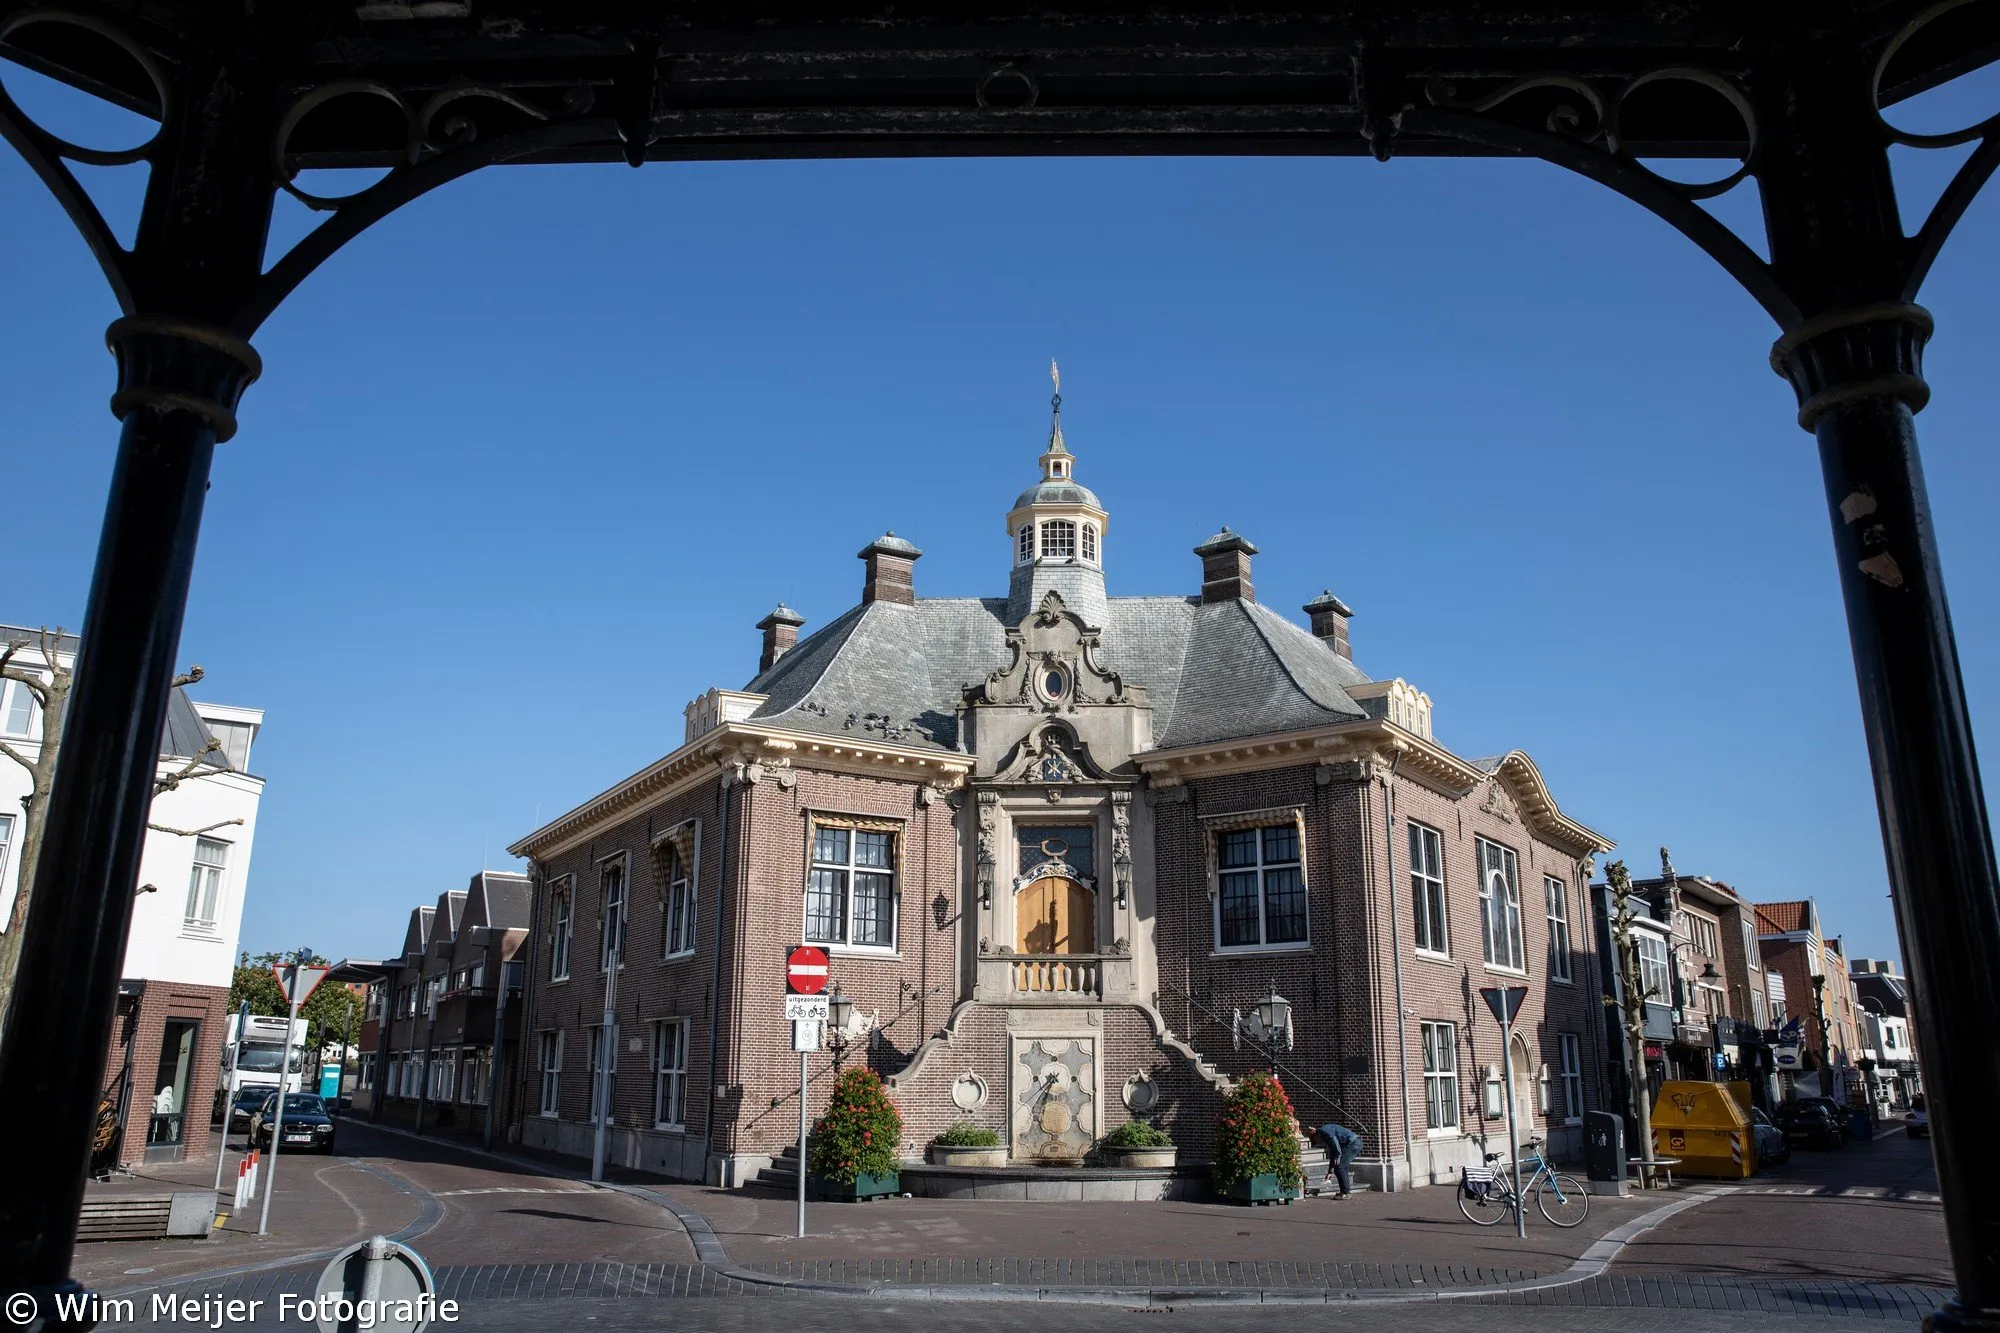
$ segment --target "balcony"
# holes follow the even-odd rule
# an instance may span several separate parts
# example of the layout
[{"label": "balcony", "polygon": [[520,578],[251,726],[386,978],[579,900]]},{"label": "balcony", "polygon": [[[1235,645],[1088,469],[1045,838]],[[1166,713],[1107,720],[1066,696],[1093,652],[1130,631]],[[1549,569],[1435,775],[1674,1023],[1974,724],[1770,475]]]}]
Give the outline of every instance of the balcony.
[{"label": "balcony", "polygon": [[1056,1005],[1088,1005],[1129,1002],[1134,998],[1133,961],[1129,954],[1007,954],[985,954],[978,958],[974,998],[988,1003],[1022,1003]]}]

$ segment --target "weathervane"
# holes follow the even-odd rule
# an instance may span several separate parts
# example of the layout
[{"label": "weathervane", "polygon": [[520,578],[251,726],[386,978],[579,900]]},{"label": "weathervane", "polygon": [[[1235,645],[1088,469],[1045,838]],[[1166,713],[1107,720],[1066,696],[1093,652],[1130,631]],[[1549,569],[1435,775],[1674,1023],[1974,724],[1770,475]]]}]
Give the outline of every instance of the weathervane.
[{"label": "weathervane", "polygon": [[1062,404],[1060,373],[1056,360],[1052,357],[1050,368],[1051,379],[1055,390],[1052,396],[1052,423],[1050,437],[1050,449],[1055,452],[1063,452],[1065,448],[1060,417],[1061,402]]}]

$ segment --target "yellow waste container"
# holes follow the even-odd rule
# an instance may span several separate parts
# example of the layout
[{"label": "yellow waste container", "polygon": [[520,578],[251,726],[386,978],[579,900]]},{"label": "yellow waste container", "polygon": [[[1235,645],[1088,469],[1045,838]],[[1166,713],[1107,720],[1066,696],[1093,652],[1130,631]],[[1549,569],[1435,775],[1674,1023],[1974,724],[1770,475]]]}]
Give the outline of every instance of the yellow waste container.
[{"label": "yellow waste container", "polygon": [[1755,1171],[1755,1147],[1750,1118],[1740,1107],[1726,1085],[1699,1081],[1671,1081],[1664,1083],[1652,1112],[1654,1158],[1680,1158],[1675,1171],[1688,1176],[1729,1179],[1749,1178]]}]

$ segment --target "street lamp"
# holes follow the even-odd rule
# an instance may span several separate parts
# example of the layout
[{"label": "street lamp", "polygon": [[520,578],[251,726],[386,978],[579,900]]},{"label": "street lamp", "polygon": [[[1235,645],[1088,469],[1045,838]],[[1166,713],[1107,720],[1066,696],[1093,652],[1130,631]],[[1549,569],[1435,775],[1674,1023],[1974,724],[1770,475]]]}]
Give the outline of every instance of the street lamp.
[{"label": "street lamp", "polygon": [[1288,1050],[1292,1047],[1292,1003],[1277,992],[1273,981],[1269,994],[1256,1002],[1247,1018],[1239,1016],[1234,1025],[1238,1032],[1247,1032],[1251,1040],[1265,1046],[1274,1078],[1277,1072],[1277,1052],[1281,1048]]}]

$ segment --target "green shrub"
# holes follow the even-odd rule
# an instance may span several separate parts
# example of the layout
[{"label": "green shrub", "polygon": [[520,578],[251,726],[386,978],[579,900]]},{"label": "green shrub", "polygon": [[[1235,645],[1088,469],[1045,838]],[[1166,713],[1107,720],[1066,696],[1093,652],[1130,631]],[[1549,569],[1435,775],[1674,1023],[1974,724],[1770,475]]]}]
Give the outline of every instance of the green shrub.
[{"label": "green shrub", "polygon": [[958,1122],[932,1140],[933,1145],[947,1147],[993,1148],[1001,1146],[1001,1138],[997,1131],[965,1122]]},{"label": "green shrub", "polygon": [[1106,1147],[1121,1149],[1150,1149],[1174,1147],[1174,1142],[1170,1135],[1163,1130],[1141,1121],[1135,1120],[1120,1125],[1108,1134],[1103,1141]]},{"label": "green shrub", "polygon": [[851,1184],[862,1174],[884,1176],[898,1170],[902,1117],[888,1097],[879,1077],[866,1068],[843,1071],[833,1085],[827,1112],[814,1124],[810,1136],[808,1169],[811,1174],[836,1183]]},{"label": "green shrub", "polygon": [[1261,1174],[1275,1175],[1281,1188],[1296,1188],[1303,1182],[1294,1111],[1280,1084],[1269,1075],[1259,1072],[1246,1076],[1225,1101],[1218,1123],[1213,1179],[1220,1190]]}]

